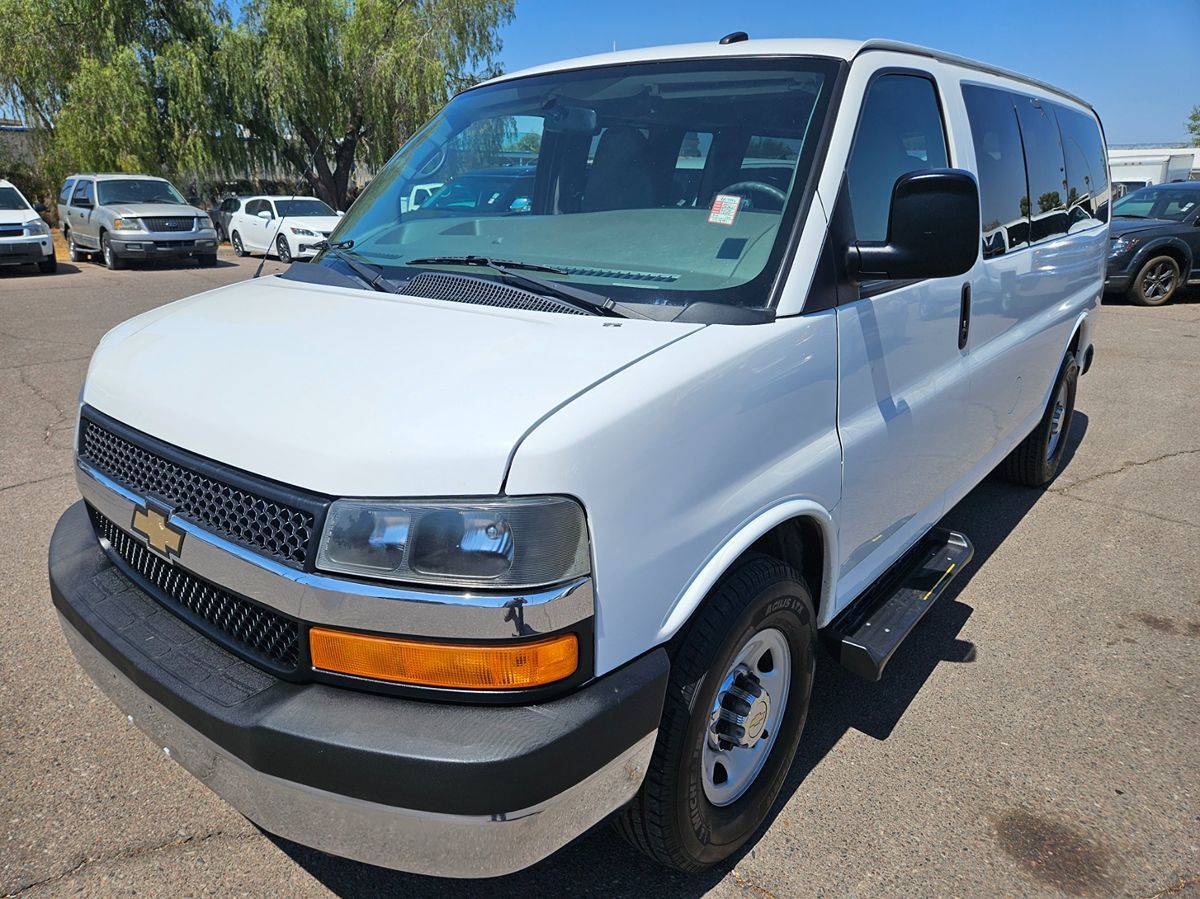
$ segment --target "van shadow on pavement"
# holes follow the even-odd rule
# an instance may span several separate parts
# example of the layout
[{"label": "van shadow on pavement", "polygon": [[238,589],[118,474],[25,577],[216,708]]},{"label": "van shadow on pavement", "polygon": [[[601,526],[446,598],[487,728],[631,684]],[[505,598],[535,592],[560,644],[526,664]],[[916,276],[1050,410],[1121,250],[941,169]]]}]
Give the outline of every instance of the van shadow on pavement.
[{"label": "van shadow on pavement", "polygon": [[[966,584],[1043,495],[1043,490],[1012,486],[994,477],[987,478],[945,516],[941,524],[968,534],[975,547],[973,560],[926,616],[889,665],[881,683],[866,683],[845,671],[823,652],[818,660],[813,699],[799,751],[779,798],[761,831],[736,856],[702,875],[685,875],[662,868],[627,845],[603,823],[536,866],[501,878],[474,881],[448,880],[393,871],[335,857],[268,834],[269,839],[333,893],[345,897],[376,895],[488,897],[507,895],[635,897],[639,899],[657,895],[700,897],[721,881],[754,846],[807,777],[851,728],[882,741],[887,739],[939,663],[969,663],[975,659],[976,646],[957,637],[974,609],[957,599]],[[1088,427],[1087,415],[1075,410],[1062,467],[1068,466]]]}]

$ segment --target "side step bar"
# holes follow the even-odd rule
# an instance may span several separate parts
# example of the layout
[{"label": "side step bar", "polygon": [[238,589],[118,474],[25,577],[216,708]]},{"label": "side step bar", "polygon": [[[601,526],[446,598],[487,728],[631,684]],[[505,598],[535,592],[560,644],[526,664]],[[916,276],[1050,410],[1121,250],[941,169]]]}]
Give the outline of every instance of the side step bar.
[{"label": "side step bar", "polygon": [[878,681],[892,656],[956,575],[964,569],[973,556],[973,546],[964,534],[939,528],[931,531],[878,581],[846,608],[825,630],[827,647],[840,664],[853,673],[869,681]]}]

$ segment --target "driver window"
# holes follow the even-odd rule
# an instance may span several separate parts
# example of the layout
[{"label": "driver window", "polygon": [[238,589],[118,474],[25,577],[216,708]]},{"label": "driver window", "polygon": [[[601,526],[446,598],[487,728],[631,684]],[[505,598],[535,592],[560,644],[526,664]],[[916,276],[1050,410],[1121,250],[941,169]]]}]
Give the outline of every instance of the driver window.
[{"label": "driver window", "polygon": [[903,174],[948,166],[947,146],[937,95],[931,79],[917,75],[894,74],[881,76],[871,84],[866,95],[847,172],[849,194],[857,240],[882,242],[886,239],[892,192],[896,182]]}]

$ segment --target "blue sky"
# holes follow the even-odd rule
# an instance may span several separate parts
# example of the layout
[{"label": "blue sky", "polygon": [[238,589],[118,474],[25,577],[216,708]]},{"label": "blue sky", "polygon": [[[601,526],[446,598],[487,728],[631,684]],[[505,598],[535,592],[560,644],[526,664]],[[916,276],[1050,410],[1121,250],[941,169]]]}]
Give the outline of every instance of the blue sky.
[{"label": "blue sky", "polygon": [[717,39],[730,31],[745,30],[753,37],[882,37],[922,44],[1008,68],[1060,86],[1090,101],[1102,116],[1110,143],[1186,142],[1185,120],[1193,105],[1200,104],[1200,0],[1158,0],[1138,4],[1129,0],[994,0],[988,3],[941,0],[845,0],[824,3],[811,0],[755,0],[748,2],[633,0],[517,0],[516,18],[503,32],[502,62],[508,71],[555,60],[611,50],[614,40],[619,49]]}]

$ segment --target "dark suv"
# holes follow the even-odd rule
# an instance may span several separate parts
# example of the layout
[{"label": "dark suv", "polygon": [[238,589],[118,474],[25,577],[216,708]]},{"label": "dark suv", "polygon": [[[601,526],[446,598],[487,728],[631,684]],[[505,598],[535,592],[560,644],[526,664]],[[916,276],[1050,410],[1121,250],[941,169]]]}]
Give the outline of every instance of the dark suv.
[{"label": "dark suv", "polygon": [[1148,306],[1158,306],[1167,303],[1183,284],[1200,284],[1200,182],[1181,182],[1146,187],[1129,194],[1114,203],[1110,232],[1111,242],[1107,263],[1106,292],[1124,292],[1133,303]]}]

